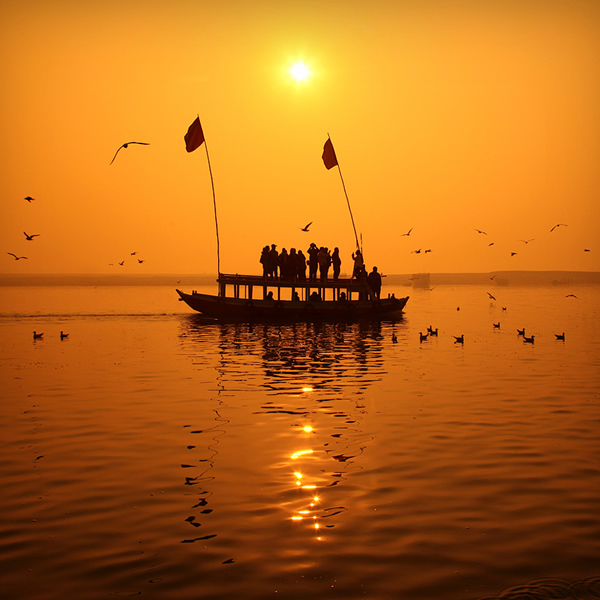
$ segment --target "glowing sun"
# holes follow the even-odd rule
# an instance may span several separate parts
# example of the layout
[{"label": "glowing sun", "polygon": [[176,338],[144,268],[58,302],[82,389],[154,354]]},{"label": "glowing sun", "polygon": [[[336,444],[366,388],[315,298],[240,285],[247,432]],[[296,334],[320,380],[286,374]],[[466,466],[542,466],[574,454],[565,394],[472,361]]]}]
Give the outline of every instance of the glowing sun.
[{"label": "glowing sun", "polygon": [[311,74],[309,69],[304,63],[300,62],[296,62],[290,69],[290,73],[293,78],[297,81],[303,81],[307,79]]}]

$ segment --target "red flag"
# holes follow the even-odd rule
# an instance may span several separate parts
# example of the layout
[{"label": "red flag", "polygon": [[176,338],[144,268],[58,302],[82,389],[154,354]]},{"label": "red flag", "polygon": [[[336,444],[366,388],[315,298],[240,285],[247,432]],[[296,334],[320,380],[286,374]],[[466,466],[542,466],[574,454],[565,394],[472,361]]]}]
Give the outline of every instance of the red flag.
[{"label": "red flag", "polygon": [[330,138],[329,137],[324,146],[322,157],[325,166],[328,170],[337,165],[338,163],[334,149]]},{"label": "red flag", "polygon": [[205,140],[200,121],[198,116],[190,126],[184,138],[186,144],[186,148],[187,152],[191,152],[195,150],[203,144]]}]

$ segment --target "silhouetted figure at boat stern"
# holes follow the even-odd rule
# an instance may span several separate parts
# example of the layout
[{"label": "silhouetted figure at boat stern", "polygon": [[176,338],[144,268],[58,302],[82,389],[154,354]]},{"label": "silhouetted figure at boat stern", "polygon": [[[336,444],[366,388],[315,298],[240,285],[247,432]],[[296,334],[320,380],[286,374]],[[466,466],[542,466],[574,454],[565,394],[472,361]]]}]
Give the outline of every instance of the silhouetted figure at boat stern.
[{"label": "silhouetted figure at boat stern", "polygon": [[373,292],[374,296],[378,299],[380,298],[381,287],[382,283],[381,275],[378,271],[377,267],[375,265],[372,270],[369,274],[367,278],[367,282],[369,286]]}]

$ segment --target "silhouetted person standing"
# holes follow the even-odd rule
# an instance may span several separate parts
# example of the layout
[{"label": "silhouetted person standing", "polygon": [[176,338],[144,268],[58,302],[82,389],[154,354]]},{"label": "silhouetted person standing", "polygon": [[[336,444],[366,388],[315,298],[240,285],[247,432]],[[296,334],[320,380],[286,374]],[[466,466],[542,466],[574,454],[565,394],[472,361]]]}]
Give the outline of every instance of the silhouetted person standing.
[{"label": "silhouetted person standing", "polygon": [[336,280],[339,278],[341,267],[341,259],[339,255],[339,248],[336,247],[332,253],[331,258],[333,269],[333,279]]},{"label": "silhouetted person standing", "polygon": [[307,252],[309,256],[309,261],[308,259],[309,267],[309,280],[316,280],[317,276],[318,264],[318,256],[319,250],[315,244],[311,243],[309,248]]},{"label": "silhouetted person standing", "polygon": [[374,296],[378,299],[380,298],[380,294],[381,288],[382,283],[381,276],[376,266],[374,266],[372,272],[368,274],[367,281],[369,286],[373,292]]}]

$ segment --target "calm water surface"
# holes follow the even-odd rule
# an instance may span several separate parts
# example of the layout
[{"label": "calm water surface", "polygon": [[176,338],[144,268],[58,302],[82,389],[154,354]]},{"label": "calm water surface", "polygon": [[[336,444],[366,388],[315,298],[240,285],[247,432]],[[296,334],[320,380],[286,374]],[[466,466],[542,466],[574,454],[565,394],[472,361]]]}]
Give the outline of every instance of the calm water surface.
[{"label": "calm water surface", "polygon": [[[176,300],[174,289],[159,287],[37,287],[0,289],[0,478],[0,596],[11,599],[146,597],[160,599],[366,598],[377,599],[600,598],[600,309],[599,287],[495,288],[462,285],[423,290],[397,288],[396,295],[411,295],[403,321],[372,324],[222,325],[204,322]],[[440,331],[438,337],[418,341],[429,324]],[[525,327],[536,343],[526,344],[516,330]],[[32,331],[45,332],[42,340],[33,341]],[[464,333],[464,346],[453,342]],[[564,343],[553,335],[565,331]]]}]

